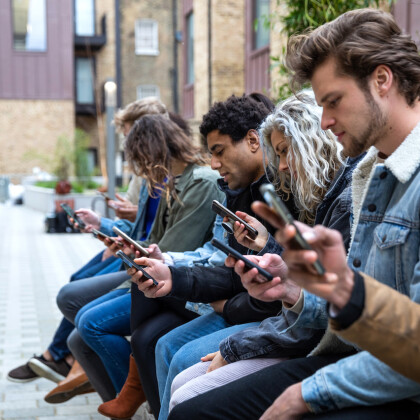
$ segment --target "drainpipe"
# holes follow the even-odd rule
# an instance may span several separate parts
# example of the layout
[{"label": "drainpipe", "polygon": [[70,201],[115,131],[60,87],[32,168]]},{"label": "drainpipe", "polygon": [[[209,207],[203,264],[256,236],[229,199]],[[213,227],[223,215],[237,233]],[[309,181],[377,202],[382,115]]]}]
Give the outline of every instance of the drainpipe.
[{"label": "drainpipe", "polygon": [[120,0],[115,0],[115,38],[116,42],[115,47],[115,52],[116,74],[116,78],[115,76],[117,87],[117,107],[121,109],[122,103],[122,83],[121,60],[121,45],[120,22]]},{"label": "drainpipe", "polygon": [[208,89],[209,93],[208,96],[209,100],[208,105],[209,109],[211,108],[213,100],[212,95],[212,24],[211,13],[212,1],[208,0]]},{"label": "drainpipe", "polygon": [[174,112],[179,113],[179,103],[178,80],[178,44],[180,36],[177,30],[178,11],[177,6],[177,0],[172,0],[172,14],[173,36],[173,67],[171,72],[172,78],[172,94],[173,106]]}]

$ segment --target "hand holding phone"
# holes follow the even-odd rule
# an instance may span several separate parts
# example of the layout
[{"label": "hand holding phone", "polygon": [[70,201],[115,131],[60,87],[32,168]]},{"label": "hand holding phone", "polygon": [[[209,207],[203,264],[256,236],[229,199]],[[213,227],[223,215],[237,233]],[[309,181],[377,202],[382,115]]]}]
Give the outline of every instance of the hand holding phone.
[{"label": "hand holding phone", "polygon": [[119,250],[116,254],[124,263],[128,268],[134,268],[138,271],[141,271],[144,277],[153,281],[153,283],[156,287],[159,283],[149,274],[144,270],[144,266],[141,266],[135,263],[131,258],[126,255],[123,251]]},{"label": "hand holding phone", "polygon": [[211,244],[225,253],[231,256],[236,259],[244,262],[246,266],[250,269],[255,268],[257,269],[259,274],[260,274],[268,280],[266,281],[270,281],[274,278],[270,273],[251,261],[241,254],[236,250],[228,245],[227,245],[215,238],[211,240]]},{"label": "hand holding phone", "polygon": [[[245,226],[246,230],[248,231],[247,235],[250,239],[255,240],[258,235],[258,231],[234,213],[228,209],[219,202],[217,200],[213,200],[212,205],[212,209],[214,212],[222,217],[226,217],[233,223],[237,221]],[[222,226],[230,233],[234,233],[232,226],[228,223],[222,221]]]},{"label": "hand holding phone", "polygon": [[65,203],[61,203],[60,205],[63,210],[65,211],[68,216],[74,220],[74,222],[78,224],[80,229],[83,230],[87,227],[86,226],[84,222],[76,215],[74,211],[69,205]]},{"label": "hand holding phone", "polygon": [[125,241],[134,246],[136,250],[138,250],[142,256],[149,257],[150,253],[144,248],[126,234],[122,231],[116,227],[115,226],[111,229]]},{"label": "hand holding phone", "polygon": [[[290,249],[297,250],[312,250],[312,248],[304,238],[296,225],[293,217],[286,206],[281,199],[276,193],[273,184],[264,184],[259,188],[265,200],[273,209],[279,217],[283,226],[290,224],[295,228],[296,232],[295,236],[287,244]],[[325,269],[319,259],[312,264],[315,271],[320,275],[325,274]]]},{"label": "hand holding phone", "polygon": [[92,228],[92,232],[95,237],[103,241],[103,240],[107,239],[111,241],[114,244],[121,248],[125,246],[124,245],[122,242],[116,240],[116,237],[112,237],[96,229]]}]

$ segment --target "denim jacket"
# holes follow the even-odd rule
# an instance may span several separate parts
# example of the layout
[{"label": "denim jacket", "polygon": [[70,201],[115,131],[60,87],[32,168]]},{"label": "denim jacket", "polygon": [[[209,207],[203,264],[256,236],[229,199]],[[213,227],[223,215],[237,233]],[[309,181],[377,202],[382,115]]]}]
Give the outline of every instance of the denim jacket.
[{"label": "denim jacket", "polygon": [[[219,346],[222,356],[229,362],[256,357],[294,357],[306,355],[314,348],[323,335],[328,323],[328,318],[325,312],[325,318],[320,321],[314,329],[314,324],[306,325],[296,325],[299,315],[283,308],[281,313],[275,317],[267,318],[257,327],[253,327],[239,332],[223,340]],[[345,164],[338,172],[324,198],[328,202],[328,206],[320,205],[316,218],[317,222],[340,231],[347,246],[350,238],[351,189],[350,185],[352,172],[360,158],[346,160]],[[268,253],[281,253],[281,247],[271,236],[265,247],[259,254]],[[320,305],[323,314],[325,302],[321,300]]]},{"label": "denim jacket", "polygon": [[[366,157],[358,166],[353,175],[353,207],[355,224],[352,229],[352,241],[348,259],[349,266],[364,273],[410,297],[414,301],[420,304],[420,122],[399,147],[385,160],[384,164],[377,164],[377,149],[371,148]],[[378,405],[389,401],[413,398],[418,401],[420,397],[420,384],[400,375],[366,351],[362,351],[323,368],[302,382],[302,396],[313,412],[318,412],[356,405]]]},{"label": "denim jacket", "polygon": [[124,219],[116,220],[115,221],[107,218],[101,218],[100,230],[104,233],[110,236],[116,236],[112,229],[114,226],[126,233],[135,240],[139,240],[140,238],[144,236],[145,221],[146,215],[148,195],[147,183],[146,180],[143,180],[140,190],[139,194],[138,209],[135,221],[134,223]]}]

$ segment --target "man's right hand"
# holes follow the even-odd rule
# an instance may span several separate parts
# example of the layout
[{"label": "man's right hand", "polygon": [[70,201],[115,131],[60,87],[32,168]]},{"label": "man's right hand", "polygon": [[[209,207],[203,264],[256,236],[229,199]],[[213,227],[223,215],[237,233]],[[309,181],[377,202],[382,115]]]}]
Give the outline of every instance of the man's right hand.
[{"label": "man's right hand", "polygon": [[146,270],[159,284],[155,287],[152,280],[145,280],[141,271],[131,268],[126,272],[131,276],[132,281],[137,284],[139,290],[143,292],[146,297],[151,298],[157,298],[166,296],[172,291],[172,276],[170,270],[167,265],[157,260],[143,257],[143,258],[133,260],[139,265],[147,267]]},{"label": "man's right hand", "polygon": [[288,278],[288,270],[287,266],[280,256],[276,254],[267,254],[262,256],[248,255],[246,257],[266,270],[274,276],[273,281],[267,281],[261,278],[256,268],[248,269],[245,265],[243,261],[237,260],[230,256],[225,261],[226,266],[230,267],[234,267],[235,271],[241,278],[242,283],[250,295],[257,299],[268,302],[272,301],[281,300],[293,306],[299,299],[301,288]]}]

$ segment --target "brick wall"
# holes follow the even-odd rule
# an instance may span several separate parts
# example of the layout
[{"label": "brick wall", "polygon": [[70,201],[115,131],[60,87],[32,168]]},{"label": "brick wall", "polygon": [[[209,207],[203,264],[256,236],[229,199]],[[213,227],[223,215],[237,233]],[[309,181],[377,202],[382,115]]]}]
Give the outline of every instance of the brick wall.
[{"label": "brick wall", "polygon": [[[124,106],[136,100],[136,89],[138,85],[155,85],[159,86],[161,100],[166,104],[169,109],[173,110],[172,83],[171,69],[173,68],[173,41],[174,43],[172,20],[172,0],[121,0],[121,21],[120,25],[121,31],[121,58],[122,80],[122,105]],[[159,55],[155,56],[141,55],[136,55],[135,50],[135,21],[140,18],[157,20],[158,24],[159,48]]]},{"label": "brick wall", "polygon": [[31,174],[33,166],[38,166],[45,170],[51,169],[37,160],[24,158],[25,154],[32,150],[39,154],[52,157],[54,153],[55,145],[57,138],[62,135],[72,138],[74,130],[74,103],[70,100],[0,100],[0,143],[1,147],[0,160],[0,174]]}]

